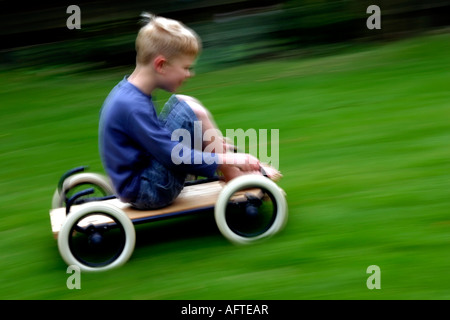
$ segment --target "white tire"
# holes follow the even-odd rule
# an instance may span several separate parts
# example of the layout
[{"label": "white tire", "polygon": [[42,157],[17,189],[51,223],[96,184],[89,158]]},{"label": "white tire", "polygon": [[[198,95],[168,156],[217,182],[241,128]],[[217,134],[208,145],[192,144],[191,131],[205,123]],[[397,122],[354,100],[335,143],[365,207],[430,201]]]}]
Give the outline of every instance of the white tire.
[{"label": "white tire", "polygon": [[[106,271],[120,266],[127,262],[134,250],[136,236],[134,226],[130,219],[122,210],[115,206],[110,204],[99,202],[85,203],[81,209],[69,214],[60,231],[58,237],[58,248],[62,258],[69,265],[77,265],[82,271],[91,272]],[[114,261],[109,261],[105,264],[97,265],[92,265],[76,257],[77,255],[72,252],[71,243],[71,237],[73,236],[75,226],[79,221],[88,216],[97,215],[105,215],[115,220],[125,235],[125,242],[120,252],[117,253],[117,257],[113,257]]]},{"label": "white tire", "polygon": [[[287,221],[288,214],[287,211],[287,204],[284,191],[273,181],[265,177],[257,175],[250,174],[241,176],[232,180],[224,187],[219,196],[215,208],[215,220],[218,227],[223,236],[233,243],[236,244],[247,244],[267,238],[277,233],[284,228]],[[273,206],[276,213],[270,225],[261,233],[254,236],[244,236],[238,233],[230,227],[226,216],[227,206],[232,195],[238,191],[250,188],[259,188],[263,189],[272,195],[271,197],[274,202]]]},{"label": "white tire", "polygon": [[59,208],[64,206],[65,197],[65,193],[77,186],[85,184],[95,185],[103,191],[105,195],[114,195],[114,190],[110,181],[106,176],[100,174],[94,173],[79,173],[68,177],[64,180],[61,193],[57,188],[55,191],[52,200],[52,209]]}]

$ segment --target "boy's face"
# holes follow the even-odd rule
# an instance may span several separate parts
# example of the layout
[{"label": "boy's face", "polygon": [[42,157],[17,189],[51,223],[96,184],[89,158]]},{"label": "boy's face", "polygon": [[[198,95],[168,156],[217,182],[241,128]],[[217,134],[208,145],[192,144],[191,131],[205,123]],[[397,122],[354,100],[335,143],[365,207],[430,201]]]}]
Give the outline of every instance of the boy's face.
[{"label": "boy's face", "polygon": [[183,84],[185,80],[193,76],[192,67],[196,57],[186,56],[180,56],[170,60],[166,60],[162,67],[161,88],[172,93],[176,92],[179,87]]}]

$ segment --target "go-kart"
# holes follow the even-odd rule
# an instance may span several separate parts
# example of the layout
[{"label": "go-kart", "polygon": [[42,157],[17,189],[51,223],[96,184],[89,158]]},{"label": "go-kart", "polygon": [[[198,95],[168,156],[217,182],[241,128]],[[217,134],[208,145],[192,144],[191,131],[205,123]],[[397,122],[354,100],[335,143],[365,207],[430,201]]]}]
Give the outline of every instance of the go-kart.
[{"label": "go-kart", "polygon": [[112,184],[106,176],[96,173],[85,172],[86,167],[78,167],[63,174],[59,181],[58,186],[53,196],[50,217],[53,235],[57,239],[59,251],[64,261],[69,265],[76,265],[84,272],[103,271],[118,267],[127,262],[133,252],[136,240],[134,225],[191,214],[203,212],[213,212],[217,226],[224,237],[234,244],[248,244],[265,239],[279,232],[285,226],[287,219],[287,204],[284,191],[273,181],[266,176],[253,174],[243,175],[226,183],[219,177],[186,181],[184,189],[172,204],[164,208],[152,210],[140,210],[133,208],[130,204],[121,202],[114,194]]}]

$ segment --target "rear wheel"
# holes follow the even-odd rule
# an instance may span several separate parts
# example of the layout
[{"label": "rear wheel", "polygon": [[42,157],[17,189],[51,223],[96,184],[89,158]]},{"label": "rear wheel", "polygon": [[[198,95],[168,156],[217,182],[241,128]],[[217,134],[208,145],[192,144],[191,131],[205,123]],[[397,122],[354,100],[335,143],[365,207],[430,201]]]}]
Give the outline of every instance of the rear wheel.
[{"label": "rear wheel", "polygon": [[80,191],[84,190],[88,188],[94,188],[94,193],[89,197],[102,197],[114,194],[114,190],[111,183],[107,177],[100,174],[94,173],[78,173],[80,174],[75,174],[68,177],[63,182],[61,190],[58,187],[55,191],[52,200],[52,209],[63,207],[67,198],[69,198],[73,195]]},{"label": "rear wheel", "polygon": [[123,265],[130,257],[134,249],[135,243],[135,230],[133,224],[126,214],[120,209],[112,205],[105,203],[93,202],[82,205],[79,210],[69,214],[60,231],[58,237],[58,245],[59,251],[64,261],[69,265],[78,265],[82,271],[92,272],[109,270]]}]

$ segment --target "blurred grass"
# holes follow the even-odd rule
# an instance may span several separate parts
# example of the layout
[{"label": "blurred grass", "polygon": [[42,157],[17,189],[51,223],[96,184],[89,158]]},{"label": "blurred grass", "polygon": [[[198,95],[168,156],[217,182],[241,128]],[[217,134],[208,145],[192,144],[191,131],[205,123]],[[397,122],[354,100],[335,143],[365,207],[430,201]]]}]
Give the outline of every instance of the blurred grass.
[{"label": "blurred grass", "polygon": [[[67,169],[87,163],[92,171],[103,172],[97,150],[97,126],[99,109],[108,92],[130,69],[116,69],[76,73],[66,67],[6,71],[1,73],[0,180],[0,299],[449,299],[450,191],[450,116],[448,83],[450,78],[449,34],[423,37],[328,57],[270,61],[200,74],[186,85],[183,92],[197,97],[211,110],[221,129],[280,129],[280,168],[285,177],[279,183],[287,191],[290,216],[286,229],[270,241],[246,247],[233,247],[218,232],[212,216],[195,216],[137,227],[137,246],[131,259],[123,268],[106,273],[81,275],[81,290],[70,290],[65,286],[68,275],[51,233],[48,213],[53,192],[59,177]],[[381,268],[381,290],[368,290],[366,268],[374,264]],[[155,95],[159,105],[167,98],[167,92]]]}]

